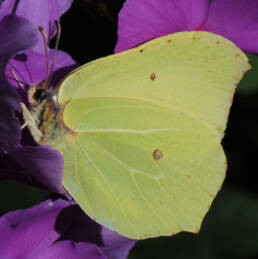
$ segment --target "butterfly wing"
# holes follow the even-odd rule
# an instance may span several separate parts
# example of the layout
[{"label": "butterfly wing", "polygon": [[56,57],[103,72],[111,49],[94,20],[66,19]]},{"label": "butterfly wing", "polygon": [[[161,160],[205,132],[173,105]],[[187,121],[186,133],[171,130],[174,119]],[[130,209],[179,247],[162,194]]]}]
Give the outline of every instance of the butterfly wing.
[{"label": "butterfly wing", "polygon": [[129,51],[95,61],[79,68],[63,80],[59,90],[58,101],[65,106],[62,116],[63,123],[76,134],[66,136],[63,141],[54,145],[63,154],[64,160],[64,186],[84,210],[88,214],[102,224],[126,236],[139,239],[172,234],[182,231],[197,232],[204,217],[223,181],[226,169],[226,160],[220,143],[226,126],[227,119],[235,88],[244,73],[249,67],[247,58],[234,44],[219,36],[205,32],[181,32],[156,39]]}]

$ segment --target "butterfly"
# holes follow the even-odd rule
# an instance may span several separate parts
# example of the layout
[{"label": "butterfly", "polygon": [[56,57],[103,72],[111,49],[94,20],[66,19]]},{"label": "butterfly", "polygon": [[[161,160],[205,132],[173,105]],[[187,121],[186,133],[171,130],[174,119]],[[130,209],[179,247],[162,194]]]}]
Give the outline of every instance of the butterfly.
[{"label": "butterfly", "polygon": [[[244,53],[230,41],[217,35],[206,32],[194,31],[170,34],[150,41],[130,50],[93,61],[74,70],[60,82],[57,88],[56,98],[37,89],[31,95],[40,109],[30,131],[39,144],[49,145],[61,152],[64,159],[64,173],[63,184],[65,188],[87,214],[98,222],[115,231],[130,238],[141,239],[159,236],[172,235],[181,231],[198,232],[202,221],[224,180],[226,168],[226,160],[221,143],[226,126],[229,111],[236,86],[244,74],[250,67],[248,60]],[[25,112],[25,119],[31,115]]]}]

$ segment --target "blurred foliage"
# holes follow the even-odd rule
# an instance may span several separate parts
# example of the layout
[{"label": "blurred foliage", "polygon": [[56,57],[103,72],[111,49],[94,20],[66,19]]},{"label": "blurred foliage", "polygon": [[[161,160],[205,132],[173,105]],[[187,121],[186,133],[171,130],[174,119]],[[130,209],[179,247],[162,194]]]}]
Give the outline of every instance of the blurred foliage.
[{"label": "blurred foliage", "polygon": [[61,18],[62,32],[60,43],[60,48],[69,52],[76,61],[82,64],[101,57],[109,55],[113,53],[115,44],[117,40],[117,25],[118,13],[122,6],[124,1],[120,0],[75,0],[71,9]]},{"label": "blurred foliage", "polygon": [[0,181],[0,215],[7,212],[19,209],[25,209],[35,205],[39,203],[45,199],[49,193],[49,192],[43,189],[36,187],[14,180],[7,180],[3,181]]},{"label": "blurred foliage", "polygon": [[247,53],[250,63],[253,68],[247,72],[241,81],[237,89],[238,94],[249,95],[257,93],[258,93],[258,75],[256,67],[257,69],[258,67],[258,56],[248,53]]},{"label": "blurred foliage", "polygon": [[[226,179],[223,189],[217,197],[203,223],[200,234],[181,233],[171,237],[163,237],[139,241],[130,253],[129,259],[190,259],[194,258],[203,259],[253,259],[258,258],[258,195],[257,180],[258,166],[257,162],[258,148],[258,56],[247,54],[253,67],[244,77],[239,86],[235,95],[223,144],[228,161],[228,167]],[[116,34],[118,13],[123,4],[124,0],[75,0],[73,6],[61,19],[62,32],[60,44],[60,48],[69,53],[78,62],[82,64],[100,57],[112,54],[117,38]],[[13,181],[0,182],[1,214],[16,209],[26,208],[38,203],[49,194],[41,189]]]}]

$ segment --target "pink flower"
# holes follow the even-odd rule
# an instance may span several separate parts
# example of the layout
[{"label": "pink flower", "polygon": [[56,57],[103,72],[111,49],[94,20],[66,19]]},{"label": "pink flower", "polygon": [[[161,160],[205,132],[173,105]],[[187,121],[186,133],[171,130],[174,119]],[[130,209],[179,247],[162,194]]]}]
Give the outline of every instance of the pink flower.
[{"label": "pink flower", "polygon": [[227,38],[239,46],[242,50],[257,53],[258,49],[258,0],[214,0],[211,4],[209,0],[128,0],[127,0],[119,14],[118,37],[118,41],[114,52],[119,52],[133,47],[147,41],[164,35],[181,31],[207,31],[218,34]]}]

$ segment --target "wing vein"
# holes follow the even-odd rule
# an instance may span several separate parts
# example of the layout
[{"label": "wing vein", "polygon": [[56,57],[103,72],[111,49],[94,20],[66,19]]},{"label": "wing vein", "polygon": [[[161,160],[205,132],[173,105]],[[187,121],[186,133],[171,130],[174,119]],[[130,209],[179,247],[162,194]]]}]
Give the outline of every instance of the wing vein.
[{"label": "wing vein", "polygon": [[104,175],[100,169],[99,169],[91,158],[87,151],[82,148],[78,140],[77,141],[78,145],[83,153],[84,153],[90,163],[102,179],[105,184],[111,193],[113,195],[114,199],[118,205],[122,214],[131,227],[134,232],[138,235],[140,234],[135,228],[132,223],[131,221],[126,214],[123,209],[120,202],[117,198],[113,191],[110,187]]},{"label": "wing vein", "polygon": [[[148,174],[147,173],[137,169],[131,167],[119,159],[114,155],[108,151],[100,145],[96,143],[95,143],[96,145],[112,158],[124,167],[128,169],[131,174],[134,173],[138,173],[143,174],[143,175],[153,179],[155,182],[160,183],[159,179],[162,177],[163,178],[167,178],[173,181],[177,184],[181,186],[188,191],[189,191],[188,187],[178,181],[173,178],[170,177],[163,174],[159,176],[154,177]],[[193,207],[191,207],[193,212],[199,217],[202,218],[198,213],[198,212],[193,209]],[[169,197],[168,193],[167,196]]]}]

